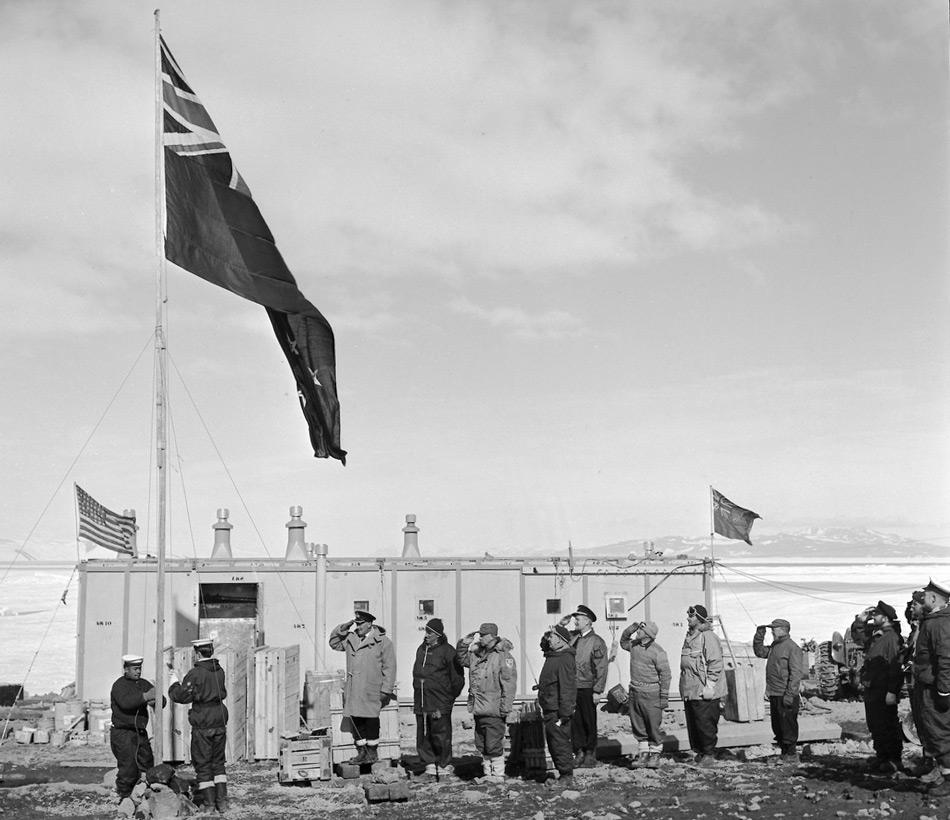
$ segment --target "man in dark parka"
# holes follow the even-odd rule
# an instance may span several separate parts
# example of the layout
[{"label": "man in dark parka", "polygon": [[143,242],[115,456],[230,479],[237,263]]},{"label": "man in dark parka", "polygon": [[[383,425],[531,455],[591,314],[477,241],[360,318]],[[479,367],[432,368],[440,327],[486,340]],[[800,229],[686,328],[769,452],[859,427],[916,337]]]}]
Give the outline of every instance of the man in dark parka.
[{"label": "man in dark parka", "polygon": [[454,647],[447,642],[442,619],[432,618],[426,625],[423,641],[417,650],[413,671],[414,709],[417,726],[417,751],[421,760],[426,766],[425,774],[435,776],[439,769],[447,770],[452,756],[452,711],[455,701],[464,687],[464,672]]},{"label": "man in dark parka", "polygon": [[571,723],[576,703],[577,685],[575,651],[572,645],[572,635],[564,626],[556,625],[542,638],[545,660],[538,679],[538,702],[542,713],[547,744],[555,767],[560,775],[558,785],[568,786],[573,782],[574,758],[571,730]]}]

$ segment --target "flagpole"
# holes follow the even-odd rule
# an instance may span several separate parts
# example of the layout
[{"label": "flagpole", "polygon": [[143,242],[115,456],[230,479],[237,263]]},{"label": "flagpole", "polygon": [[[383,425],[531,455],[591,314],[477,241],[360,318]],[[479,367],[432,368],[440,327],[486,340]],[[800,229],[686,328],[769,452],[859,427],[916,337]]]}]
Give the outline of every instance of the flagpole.
[{"label": "flagpole", "polygon": [[156,383],[155,390],[156,422],[157,516],[157,568],[156,611],[155,683],[157,691],[154,707],[153,739],[154,755],[159,764],[164,761],[163,750],[164,729],[163,712],[164,665],[166,508],[167,500],[167,473],[166,469],[167,427],[166,405],[167,399],[167,352],[165,336],[166,283],[163,233],[164,229],[164,162],[162,138],[163,125],[160,9],[154,11],[155,109],[155,230],[156,252],[156,320],[155,337]]},{"label": "flagpole", "polygon": [[[714,581],[715,569],[714,545],[715,523],[715,519],[713,497],[713,489],[711,485],[708,485],[709,493],[710,515],[710,550],[711,572],[710,576]],[[712,599],[712,589],[710,589],[707,595],[707,606],[711,613],[714,608],[714,602]]]}]

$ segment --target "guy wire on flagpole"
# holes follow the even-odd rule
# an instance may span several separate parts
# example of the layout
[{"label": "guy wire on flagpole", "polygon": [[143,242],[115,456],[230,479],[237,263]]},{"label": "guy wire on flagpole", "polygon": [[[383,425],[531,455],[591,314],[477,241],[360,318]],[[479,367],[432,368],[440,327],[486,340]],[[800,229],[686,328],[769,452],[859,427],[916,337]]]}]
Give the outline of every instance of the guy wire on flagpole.
[{"label": "guy wire on flagpole", "polygon": [[158,690],[154,705],[153,743],[155,759],[160,763],[164,762],[163,747],[164,716],[162,691],[164,687],[164,615],[167,478],[166,465],[167,431],[166,403],[167,399],[167,352],[165,334],[165,314],[166,306],[164,240],[164,188],[163,123],[160,10],[154,10],[155,163],[155,230],[156,252],[156,316],[155,349],[157,378],[155,388],[156,422],[157,518],[157,561],[155,677],[154,685]]}]

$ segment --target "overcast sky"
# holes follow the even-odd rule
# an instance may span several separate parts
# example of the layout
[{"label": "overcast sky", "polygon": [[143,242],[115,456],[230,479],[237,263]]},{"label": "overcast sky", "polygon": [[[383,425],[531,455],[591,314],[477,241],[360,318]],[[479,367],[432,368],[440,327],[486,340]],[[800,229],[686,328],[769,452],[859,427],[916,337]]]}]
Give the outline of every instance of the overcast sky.
[{"label": "overcast sky", "polygon": [[[238,552],[282,554],[288,506],[304,506],[308,540],[329,543],[331,555],[398,553],[405,513],[417,513],[423,554],[562,548],[709,530],[708,484],[763,515],[758,530],[851,525],[950,541],[947,225],[947,15],[945,2],[430,2],[163,2],[162,32],[191,84],[210,111],[302,290],[335,328],[345,466],[313,458],[292,377],[262,308],[168,266],[173,441],[172,554],[208,554],[216,507],[230,507]],[[4,75],[0,257],[4,298],[0,466],[0,537],[34,543],[74,540],[73,480],[112,509],[135,508],[148,538],[154,290],[155,286],[153,5],[137,2],[31,2],[0,5],[0,66]],[[82,450],[115,392],[116,401]]]}]

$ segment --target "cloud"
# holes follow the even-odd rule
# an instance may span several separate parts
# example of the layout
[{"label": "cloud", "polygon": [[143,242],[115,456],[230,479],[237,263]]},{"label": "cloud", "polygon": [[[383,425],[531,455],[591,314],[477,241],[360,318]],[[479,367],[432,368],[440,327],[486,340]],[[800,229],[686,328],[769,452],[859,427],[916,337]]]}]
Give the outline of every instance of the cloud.
[{"label": "cloud", "polygon": [[501,306],[484,308],[462,298],[454,300],[449,307],[459,314],[471,317],[497,328],[505,330],[520,338],[532,340],[561,338],[581,335],[586,332],[580,319],[562,310],[553,310],[532,314],[519,307],[509,306]]}]

